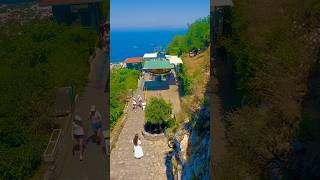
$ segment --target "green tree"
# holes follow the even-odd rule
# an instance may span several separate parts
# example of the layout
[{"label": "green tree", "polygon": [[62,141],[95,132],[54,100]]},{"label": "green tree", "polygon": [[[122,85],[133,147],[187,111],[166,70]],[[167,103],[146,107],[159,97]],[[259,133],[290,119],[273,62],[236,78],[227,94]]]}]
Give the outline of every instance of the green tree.
[{"label": "green tree", "polygon": [[151,124],[160,126],[171,118],[172,110],[172,104],[168,103],[162,98],[153,97],[149,100],[151,101],[147,104],[145,113],[146,121]]},{"label": "green tree", "polygon": [[201,49],[206,48],[209,46],[210,36],[210,17],[208,16],[209,17],[202,18],[195,21],[195,22],[188,26],[188,29],[185,35],[182,36],[180,35],[175,36],[169,44],[167,48],[168,53],[174,55],[178,55],[179,57],[182,53],[190,51],[194,49]]}]

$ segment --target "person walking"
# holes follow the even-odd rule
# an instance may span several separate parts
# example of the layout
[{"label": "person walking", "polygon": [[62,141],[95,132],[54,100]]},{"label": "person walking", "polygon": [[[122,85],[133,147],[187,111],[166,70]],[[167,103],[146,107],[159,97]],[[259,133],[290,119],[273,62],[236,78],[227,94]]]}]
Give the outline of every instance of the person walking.
[{"label": "person walking", "polygon": [[82,119],[79,115],[75,115],[74,120],[72,123],[73,125],[73,137],[76,141],[76,145],[74,145],[72,150],[73,156],[75,153],[75,148],[78,147],[79,147],[80,154],[79,159],[81,161],[83,160],[84,146],[84,137],[85,135],[83,126]]},{"label": "person walking", "polygon": [[135,98],[133,96],[133,103],[132,101],[133,105],[133,109],[136,113],[137,103],[137,102]]},{"label": "person walking", "polygon": [[88,119],[90,120],[91,124],[94,134],[95,141],[96,141],[99,146],[102,140],[102,127],[101,116],[100,112],[96,110],[96,106],[92,105],[90,108],[90,111]]},{"label": "person walking", "polygon": [[139,108],[140,106],[142,109],[142,105],[143,101],[141,96],[139,94],[138,99]]},{"label": "person walking", "polygon": [[138,159],[141,159],[143,156],[144,155],[143,152],[141,145],[141,140],[140,142],[139,136],[140,135],[136,134],[133,140],[134,148],[134,157]]}]

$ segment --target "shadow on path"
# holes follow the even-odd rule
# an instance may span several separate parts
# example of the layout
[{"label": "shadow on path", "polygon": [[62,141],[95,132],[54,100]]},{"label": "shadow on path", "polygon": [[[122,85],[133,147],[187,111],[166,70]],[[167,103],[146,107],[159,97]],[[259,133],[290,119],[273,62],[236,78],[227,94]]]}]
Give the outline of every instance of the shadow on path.
[{"label": "shadow on path", "polygon": [[166,174],[168,180],[172,180],[174,179],[173,168],[172,160],[173,158],[173,152],[171,151],[172,152],[168,152],[165,157],[166,173]]},{"label": "shadow on path", "polygon": [[90,65],[90,71],[88,84],[80,95],[76,104],[74,114],[79,114],[82,118],[86,136],[88,136],[85,145],[83,161],[79,161],[79,151],[72,151],[78,149],[78,147],[74,146],[74,141],[72,138],[72,133],[71,122],[70,122],[62,139],[61,144],[61,149],[57,157],[55,164],[55,179],[64,180],[75,180],[86,179],[103,180],[107,179],[107,163],[108,159],[105,153],[102,149],[104,145],[104,141],[100,146],[93,142],[92,135],[93,133],[90,122],[87,117],[88,117],[89,109],[91,105],[96,105],[97,109],[102,114],[102,130],[106,129],[107,125],[106,116],[107,118],[107,95],[104,91],[104,84],[106,81],[106,76],[101,72],[102,66],[106,65],[104,62],[107,57],[100,49],[96,56],[92,61]]}]

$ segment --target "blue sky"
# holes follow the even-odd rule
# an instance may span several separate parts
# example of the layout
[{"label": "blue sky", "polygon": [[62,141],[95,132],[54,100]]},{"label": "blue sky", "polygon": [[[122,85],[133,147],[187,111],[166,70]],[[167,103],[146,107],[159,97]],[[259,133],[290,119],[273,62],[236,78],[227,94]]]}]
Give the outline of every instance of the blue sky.
[{"label": "blue sky", "polygon": [[110,18],[111,28],[186,28],[188,24],[199,18],[208,16],[210,12],[210,0],[110,0]]}]

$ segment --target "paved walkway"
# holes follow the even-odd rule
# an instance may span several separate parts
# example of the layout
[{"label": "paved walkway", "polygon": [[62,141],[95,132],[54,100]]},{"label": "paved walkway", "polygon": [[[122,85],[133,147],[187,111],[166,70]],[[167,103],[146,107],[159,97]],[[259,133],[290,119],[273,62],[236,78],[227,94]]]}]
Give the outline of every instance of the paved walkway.
[{"label": "paved walkway", "polygon": [[[128,111],[128,115],[124,126],[121,132],[115,148],[112,151],[110,157],[110,166],[111,180],[149,180],[163,180],[167,179],[166,170],[165,160],[166,154],[169,150],[169,149],[165,140],[155,141],[149,141],[144,139],[141,133],[144,123],[144,112],[140,109],[135,113],[130,105],[131,109]],[[135,159],[133,152],[133,136],[138,132],[142,142],[142,146],[144,153],[144,157],[141,159]],[[141,90],[136,93],[142,96],[142,92]]]},{"label": "paved walkway", "polygon": [[[71,138],[71,125],[70,123],[62,142],[63,143],[61,151],[57,157],[56,166],[56,175],[55,179],[64,180],[79,180],[83,179],[94,180],[107,180],[107,160],[101,146],[99,146],[91,142],[88,143],[84,153],[84,158],[82,162],[79,161],[79,155],[77,151],[73,157],[72,150],[73,142]],[[87,119],[89,111],[90,105],[96,105],[97,108],[101,113],[103,120],[103,129],[106,129],[107,123],[106,119],[107,115],[107,98],[104,92],[105,85],[106,79],[104,74],[106,62],[106,56],[99,50],[95,59],[91,63],[91,68],[89,76],[89,80],[87,85],[84,91],[80,96],[76,105],[75,109],[75,113],[80,115],[83,119],[86,133],[91,136],[93,133],[91,129],[90,123]]]},{"label": "paved walkway", "polygon": [[[177,114],[181,111],[181,104],[180,99],[179,88],[173,75],[171,73],[170,79],[166,81],[161,82],[157,82],[152,80],[151,81],[148,74],[146,74],[145,83],[145,89],[147,89],[147,91],[145,91],[147,102],[154,96],[159,97],[161,97],[168,102],[172,103],[173,111],[176,115]],[[162,87],[167,87],[165,88]]]}]

